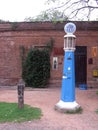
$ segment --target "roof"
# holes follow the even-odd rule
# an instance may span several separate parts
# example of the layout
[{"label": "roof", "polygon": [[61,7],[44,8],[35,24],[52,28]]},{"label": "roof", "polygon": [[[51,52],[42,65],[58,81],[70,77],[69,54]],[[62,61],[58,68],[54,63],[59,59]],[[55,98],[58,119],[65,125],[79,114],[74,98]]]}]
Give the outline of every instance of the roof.
[{"label": "roof", "polygon": [[[0,23],[0,31],[20,31],[31,30],[35,30],[39,31],[44,30],[48,31],[49,30],[54,30],[58,31],[60,30],[64,30],[64,26],[67,22],[68,24],[68,21],[66,22],[67,21],[61,23],[61,22],[54,23],[52,22],[8,22]],[[86,31],[89,30],[93,31],[94,30],[98,31],[98,21],[71,21],[76,24],[76,26],[77,30],[82,31],[82,30]]]}]

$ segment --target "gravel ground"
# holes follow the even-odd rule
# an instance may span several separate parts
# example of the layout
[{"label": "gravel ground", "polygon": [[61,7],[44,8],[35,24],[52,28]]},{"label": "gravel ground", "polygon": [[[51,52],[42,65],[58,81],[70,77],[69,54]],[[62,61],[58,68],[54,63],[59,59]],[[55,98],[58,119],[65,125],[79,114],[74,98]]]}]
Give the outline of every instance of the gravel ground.
[{"label": "gravel ground", "polygon": [[[61,94],[60,88],[49,88],[47,89],[26,89],[24,93],[24,98],[25,104],[28,104],[32,106],[41,108],[43,115],[41,119],[40,120],[30,121],[22,123],[1,123],[0,126],[0,130],[98,130],[98,113],[97,115],[95,111],[98,109],[98,96],[96,93],[97,89],[79,90],[79,88],[76,88],[76,100],[78,103],[83,109],[83,113],[81,114],[65,114],[54,110],[54,107],[56,103],[60,100],[60,92]],[[12,90],[4,89],[0,88],[0,101],[13,102],[17,102],[18,98],[17,97],[17,90]]]}]

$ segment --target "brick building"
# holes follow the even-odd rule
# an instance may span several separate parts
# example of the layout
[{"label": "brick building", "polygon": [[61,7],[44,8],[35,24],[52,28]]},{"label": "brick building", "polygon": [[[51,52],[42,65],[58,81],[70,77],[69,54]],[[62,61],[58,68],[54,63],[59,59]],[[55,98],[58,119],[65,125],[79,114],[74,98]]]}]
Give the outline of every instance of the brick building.
[{"label": "brick building", "polygon": [[[46,46],[46,43],[51,39],[55,40],[54,41],[53,49],[51,55],[51,73],[50,84],[53,85],[57,86],[61,86],[62,71],[63,65],[63,59],[64,53],[63,49],[64,37],[65,33],[63,28],[66,23],[67,22],[59,23],[45,22],[41,22],[29,23],[22,22],[18,23],[0,23],[0,85],[4,86],[5,85],[16,85],[19,80],[21,77],[21,66],[20,47],[22,46],[27,50],[32,47],[41,47]],[[98,67],[98,23],[97,21],[95,22],[74,22],[76,25],[77,29],[75,33],[76,37],[77,37],[76,41],[75,62],[75,67],[76,83],[77,87],[79,83],[85,83],[90,87],[97,87],[98,85],[98,71],[97,73]]]}]

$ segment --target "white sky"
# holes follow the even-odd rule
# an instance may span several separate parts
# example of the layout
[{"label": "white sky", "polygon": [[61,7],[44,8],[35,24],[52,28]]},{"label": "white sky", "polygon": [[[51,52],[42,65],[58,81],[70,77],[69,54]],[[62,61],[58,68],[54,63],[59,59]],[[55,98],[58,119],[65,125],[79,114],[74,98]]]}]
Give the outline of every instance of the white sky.
[{"label": "white sky", "polygon": [[[39,12],[46,10],[44,9],[49,8],[47,4],[46,6],[45,3],[47,0],[0,0],[0,19],[2,20],[15,22],[16,21],[24,21],[24,19],[28,17],[32,17],[37,15],[41,13]],[[98,13],[94,12],[93,13],[91,16],[91,19],[94,20],[96,18],[98,18]],[[79,15],[81,16],[80,13]]]},{"label": "white sky", "polygon": [[15,21],[23,21],[26,17],[30,17],[38,15],[41,11],[45,10],[46,7],[44,3],[45,3],[46,0],[0,0],[0,19],[4,20]]}]

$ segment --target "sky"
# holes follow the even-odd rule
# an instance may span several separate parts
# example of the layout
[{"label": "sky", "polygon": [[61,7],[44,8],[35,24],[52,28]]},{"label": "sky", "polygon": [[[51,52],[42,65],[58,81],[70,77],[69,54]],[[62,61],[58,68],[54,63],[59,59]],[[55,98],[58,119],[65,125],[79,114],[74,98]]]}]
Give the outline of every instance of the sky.
[{"label": "sky", "polygon": [[37,16],[35,15],[41,14],[39,13],[47,8],[47,6],[45,4],[46,0],[0,0],[0,19],[7,21],[13,21],[11,22],[20,21],[25,21],[23,20],[27,17]]},{"label": "sky", "polygon": [[[44,3],[48,0],[0,0],[0,19],[6,21],[16,22],[20,22],[25,20],[25,18],[32,17],[36,16],[42,12],[40,11],[43,11],[49,8],[49,6]],[[98,19],[98,14],[97,12],[93,12],[91,16],[91,20],[95,19],[97,17]],[[80,17],[82,16],[79,13]]]}]

